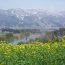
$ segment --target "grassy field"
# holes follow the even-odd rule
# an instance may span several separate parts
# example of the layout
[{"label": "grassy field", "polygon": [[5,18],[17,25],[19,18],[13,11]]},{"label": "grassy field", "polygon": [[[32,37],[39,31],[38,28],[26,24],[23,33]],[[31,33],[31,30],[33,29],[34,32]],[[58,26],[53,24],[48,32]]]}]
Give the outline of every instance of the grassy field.
[{"label": "grassy field", "polygon": [[6,44],[5,42],[3,45],[3,41],[0,45],[0,65],[65,65],[65,41],[61,41],[63,42],[49,42],[44,44],[40,42],[35,42],[35,44],[28,44],[14,45]]}]

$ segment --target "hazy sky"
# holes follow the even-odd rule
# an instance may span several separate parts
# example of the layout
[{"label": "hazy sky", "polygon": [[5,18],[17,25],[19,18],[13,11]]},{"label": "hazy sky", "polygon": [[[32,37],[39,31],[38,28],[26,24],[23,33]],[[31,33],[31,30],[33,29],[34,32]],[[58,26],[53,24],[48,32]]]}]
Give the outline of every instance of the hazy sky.
[{"label": "hazy sky", "polygon": [[58,10],[65,10],[65,0],[0,0],[0,9],[9,9],[16,8],[29,9],[43,9],[52,11],[56,10],[60,11]]}]

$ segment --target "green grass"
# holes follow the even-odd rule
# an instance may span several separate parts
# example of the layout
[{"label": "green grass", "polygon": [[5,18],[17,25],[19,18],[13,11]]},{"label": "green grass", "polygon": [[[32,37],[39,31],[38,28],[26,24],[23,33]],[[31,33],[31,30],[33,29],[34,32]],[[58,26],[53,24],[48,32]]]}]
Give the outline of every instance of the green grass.
[{"label": "green grass", "polygon": [[5,42],[3,45],[3,41],[1,45],[0,43],[0,64],[3,65],[65,65],[65,41],[61,41],[63,42],[57,42],[51,43],[53,42],[48,42],[44,44],[41,42],[35,42],[35,44],[29,44],[15,45],[6,44]]}]

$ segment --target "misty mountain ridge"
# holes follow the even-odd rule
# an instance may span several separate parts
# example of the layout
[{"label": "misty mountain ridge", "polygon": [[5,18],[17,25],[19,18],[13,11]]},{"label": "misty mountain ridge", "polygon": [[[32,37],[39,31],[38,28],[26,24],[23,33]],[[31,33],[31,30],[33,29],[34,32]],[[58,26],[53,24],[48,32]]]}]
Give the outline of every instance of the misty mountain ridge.
[{"label": "misty mountain ridge", "polygon": [[2,28],[6,28],[19,29],[27,29],[25,28],[30,29],[47,29],[52,28],[50,29],[59,28],[65,27],[65,11],[60,12],[56,12],[52,13],[46,10],[40,9],[12,9],[4,10],[0,9],[0,30]]}]

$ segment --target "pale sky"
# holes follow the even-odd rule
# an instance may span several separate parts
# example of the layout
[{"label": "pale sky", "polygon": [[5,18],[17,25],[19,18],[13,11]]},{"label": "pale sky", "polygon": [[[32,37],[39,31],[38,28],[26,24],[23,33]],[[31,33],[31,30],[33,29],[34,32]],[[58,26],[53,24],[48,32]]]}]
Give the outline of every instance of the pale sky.
[{"label": "pale sky", "polygon": [[61,11],[65,10],[65,0],[0,0],[0,9],[14,9],[18,8],[25,9],[43,9],[51,11],[57,11],[55,10],[60,11]]}]

